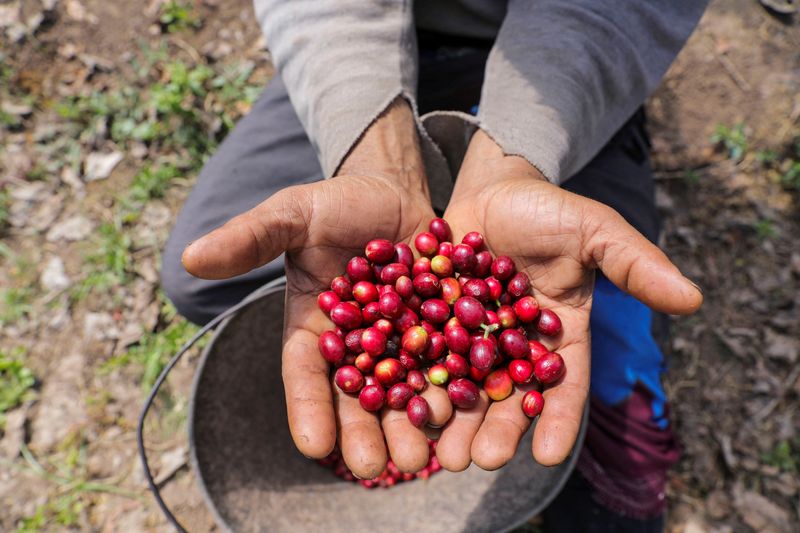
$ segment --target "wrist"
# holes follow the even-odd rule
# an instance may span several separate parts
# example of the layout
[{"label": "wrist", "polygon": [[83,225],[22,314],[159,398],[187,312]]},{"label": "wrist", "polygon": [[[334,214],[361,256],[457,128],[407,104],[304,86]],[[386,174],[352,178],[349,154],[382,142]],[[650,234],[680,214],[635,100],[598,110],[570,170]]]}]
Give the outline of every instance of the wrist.
[{"label": "wrist", "polygon": [[410,106],[406,100],[398,96],[389,106],[367,129],[345,158],[335,175],[356,175],[380,177],[408,189],[421,189],[427,196],[427,183],[415,120]]},{"label": "wrist", "polygon": [[479,129],[472,137],[458,176],[456,187],[461,190],[482,189],[491,184],[512,180],[519,181],[548,182],[547,178],[532,164],[520,156],[505,154],[500,146],[487,134]]}]

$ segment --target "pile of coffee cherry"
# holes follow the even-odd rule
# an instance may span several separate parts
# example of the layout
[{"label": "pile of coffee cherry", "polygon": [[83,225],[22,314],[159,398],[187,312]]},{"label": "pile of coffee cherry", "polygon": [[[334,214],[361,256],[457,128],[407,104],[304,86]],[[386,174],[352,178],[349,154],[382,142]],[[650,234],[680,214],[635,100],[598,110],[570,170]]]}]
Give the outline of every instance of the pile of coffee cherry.
[{"label": "pile of coffee cherry", "polygon": [[[506,256],[493,257],[485,247],[483,236],[477,232],[466,233],[460,244],[453,244],[450,227],[443,218],[435,218],[430,223],[428,232],[419,233],[414,240],[417,259],[409,245],[377,238],[367,243],[364,255],[351,258],[346,266],[346,274],[332,279],[330,290],[318,295],[318,304],[336,326],[320,335],[318,344],[321,355],[333,366],[335,384],[345,393],[357,395],[362,409],[375,412],[385,407],[406,410],[409,421],[417,428],[428,424],[430,413],[428,402],[420,394],[429,384],[445,387],[450,400],[456,408],[469,409],[477,405],[481,387],[492,401],[500,401],[511,395],[515,385],[531,384],[536,380],[542,386],[557,382],[565,372],[564,361],[558,353],[550,352],[537,336],[555,337],[561,333],[561,320],[552,310],[541,308],[533,295],[529,276],[517,270],[513,260]],[[534,388],[525,393],[521,402],[523,413],[532,418],[541,414],[545,398]]]},{"label": "pile of coffee cherry", "polygon": [[428,464],[416,473],[409,473],[401,472],[390,458],[381,474],[372,479],[358,479],[346,465],[338,448],[334,449],[327,457],[316,462],[321,465],[332,469],[336,476],[346,481],[357,482],[367,489],[380,488],[390,488],[400,483],[420,479],[427,479],[442,469],[436,456],[436,447],[437,441],[428,438],[429,454]]}]

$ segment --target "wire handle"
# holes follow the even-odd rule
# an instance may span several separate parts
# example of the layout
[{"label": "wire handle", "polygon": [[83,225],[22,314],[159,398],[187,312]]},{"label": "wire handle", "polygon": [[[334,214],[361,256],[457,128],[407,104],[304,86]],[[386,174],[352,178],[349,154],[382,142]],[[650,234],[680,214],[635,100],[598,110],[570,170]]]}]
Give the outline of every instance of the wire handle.
[{"label": "wire handle", "polygon": [[170,360],[166,365],[156,380],[144,403],[137,426],[137,445],[145,476],[150,490],[164,515],[173,527],[181,533],[187,533],[186,529],[182,526],[163,500],[160,490],[153,477],[146,453],[144,442],[144,426],[146,418],[157,394],[172,369],[189,349],[202,337],[221,322],[252,302],[251,298],[247,298],[218,315],[205,325],[188,341],[182,347]]}]

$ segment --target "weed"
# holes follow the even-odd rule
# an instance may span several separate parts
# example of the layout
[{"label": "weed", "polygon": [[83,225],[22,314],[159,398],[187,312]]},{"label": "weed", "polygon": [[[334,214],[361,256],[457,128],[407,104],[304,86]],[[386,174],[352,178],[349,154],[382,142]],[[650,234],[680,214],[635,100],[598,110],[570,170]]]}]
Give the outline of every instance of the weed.
[{"label": "weed", "polygon": [[174,179],[182,175],[181,170],[176,166],[170,163],[165,163],[154,167],[146,166],[136,174],[130,187],[125,195],[120,198],[120,202],[125,209],[138,211],[149,200],[163,197],[166,191],[170,186]]},{"label": "weed", "polygon": [[6,187],[2,187],[0,190],[0,231],[4,229],[8,226],[8,222],[10,214],[11,200],[10,195]]},{"label": "weed", "polygon": [[29,313],[31,309],[30,300],[32,296],[32,289],[25,287],[9,287],[0,290],[0,304],[3,304],[0,308],[0,326],[7,324],[13,323]]},{"label": "weed", "polygon": [[741,161],[748,147],[747,137],[744,123],[739,122],[731,128],[722,124],[717,125],[715,132],[711,137],[711,141],[716,144],[721,144],[727,150],[729,158],[737,162]]},{"label": "weed", "polygon": [[163,5],[161,9],[161,15],[159,21],[164,29],[170,32],[180,31],[184,29],[201,27],[200,19],[194,15],[191,5],[175,0],[171,0]]},{"label": "weed", "polygon": [[5,427],[5,413],[31,398],[34,393],[33,389],[36,379],[32,371],[24,365],[21,360],[24,354],[24,350],[18,349],[13,357],[0,351],[0,430]]},{"label": "weed", "polygon": [[175,318],[161,331],[146,333],[140,340],[138,344],[132,347],[124,354],[111,358],[104,363],[101,370],[106,372],[118,367],[134,364],[138,365],[141,371],[141,383],[143,390],[149,390],[162,370],[167,361],[197,332],[198,328],[183,318]]},{"label": "weed", "polygon": [[779,232],[775,226],[774,221],[767,219],[761,219],[755,224],[754,228],[758,237],[762,240],[767,239],[772,239],[776,237]]},{"label": "weed", "polygon": [[762,454],[761,458],[764,463],[776,467],[785,472],[792,474],[800,474],[800,437],[790,440],[782,440],[770,451]]},{"label": "weed", "polygon": [[683,179],[685,183],[691,186],[697,186],[700,182],[700,174],[694,170],[690,169],[686,170],[683,176]]},{"label": "weed", "polygon": [[23,518],[18,525],[17,533],[24,533],[55,529],[56,524],[70,529],[78,525],[86,506],[85,495],[92,493],[106,493],[141,500],[141,495],[114,485],[89,480],[85,467],[86,451],[86,442],[82,433],[76,433],[73,438],[68,439],[65,462],[60,465],[54,465],[58,473],[53,473],[53,464],[48,469],[38,461],[23,442],[21,452],[25,463],[23,467],[11,462],[5,463],[10,467],[37,475],[56,486],[56,492],[43,504],[37,506],[32,515]]},{"label": "weed", "polygon": [[798,135],[793,142],[789,153],[780,166],[781,178],[781,182],[787,187],[800,191],[800,135]]},{"label": "weed", "polygon": [[99,239],[98,246],[94,254],[90,257],[90,261],[99,267],[108,271],[119,281],[124,281],[132,266],[131,252],[132,248],[132,241],[130,235],[124,231],[120,222],[115,221],[102,224],[99,229]]}]

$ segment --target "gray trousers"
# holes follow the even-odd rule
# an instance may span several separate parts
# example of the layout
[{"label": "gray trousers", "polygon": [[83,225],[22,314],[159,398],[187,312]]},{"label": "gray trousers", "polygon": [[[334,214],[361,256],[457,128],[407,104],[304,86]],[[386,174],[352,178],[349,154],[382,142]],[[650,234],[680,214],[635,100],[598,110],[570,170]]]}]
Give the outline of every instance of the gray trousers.
[{"label": "gray trousers", "polygon": [[[189,243],[253,207],[284,187],[321,180],[323,176],[315,153],[294,111],[280,77],[276,76],[269,84],[248,115],[241,120],[204,167],[178,218],[164,250],[161,274],[163,288],[180,313],[195,323],[202,324],[236,303],[258,287],[281,274],[283,267],[282,257],[250,273],[230,279],[210,281],[194,278],[183,269],[180,259],[183,250]],[[646,236],[655,242],[658,232],[658,223],[643,115],[640,110],[587,166],[564,184],[565,188],[600,201],[615,208]],[[421,38],[418,98],[421,113],[445,109],[469,112],[479,101],[485,61],[490,47],[476,44],[455,47],[452,42],[432,42]]]}]

